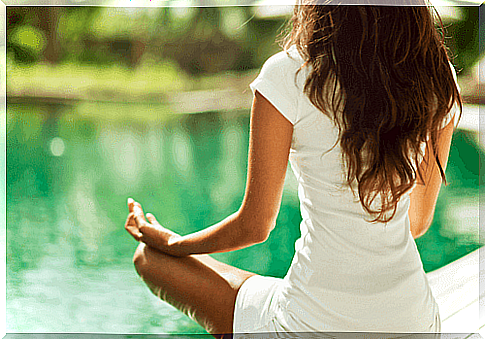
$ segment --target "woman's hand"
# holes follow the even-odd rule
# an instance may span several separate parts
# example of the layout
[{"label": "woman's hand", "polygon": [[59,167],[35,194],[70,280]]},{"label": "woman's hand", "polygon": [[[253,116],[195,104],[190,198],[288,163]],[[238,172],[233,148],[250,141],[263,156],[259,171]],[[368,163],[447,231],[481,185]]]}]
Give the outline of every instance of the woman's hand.
[{"label": "woman's hand", "polygon": [[125,226],[125,229],[138,241],[140,241],[167,254],[173,255],[177,255],[171,246],[176,239],[180,238],[179,235],[161,226],[153,215],[147,212],[146,219],[140,204],[129,197],[128,201],[129,213]]}]

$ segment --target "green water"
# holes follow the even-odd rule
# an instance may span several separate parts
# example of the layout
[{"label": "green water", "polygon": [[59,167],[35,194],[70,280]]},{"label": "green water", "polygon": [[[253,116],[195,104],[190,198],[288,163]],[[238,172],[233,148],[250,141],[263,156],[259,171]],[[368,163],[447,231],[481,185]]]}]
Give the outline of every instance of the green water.
[{"label": "green water", "polygon": [[[243,197],[247,159],[249,120],[248,112],[217,112],[175,116],[166,114],[161,107],[85,103],[77,105],[34,102],[8,102],[7,114],[7,332],[99,332],[122,333],[204,333],[203,329],[175,309],[151,295],[134,270],[131,259],[137,244],[123,228],[127,214],[126,199],[132,197],[139,201],[167,227],[181,234],[197,231],[219,221],[237,210]],[[468,132],[456,131],[446,175],[451,185],[442,189],[433,225],[426,235],[417,241],[426,272],[440,267],[479,247],[478,216],[480,176],[479,169],[483,153],[477,146],[474,135]],[[266,243],[237,251],[214,256],[236,266],[262,274],[282,277],[288,268],[294,251],[293,246],[299,234],[300,217],[295,181],[292,174],[288,172],[282,204],[276,227]],[[148,112],[145,119],[131,117],[140,115],[140,109]]]}]

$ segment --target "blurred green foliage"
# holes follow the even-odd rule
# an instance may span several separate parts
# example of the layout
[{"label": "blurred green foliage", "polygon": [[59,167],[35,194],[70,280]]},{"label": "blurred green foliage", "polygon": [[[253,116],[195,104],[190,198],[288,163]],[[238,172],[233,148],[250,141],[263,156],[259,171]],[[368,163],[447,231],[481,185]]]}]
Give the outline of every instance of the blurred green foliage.
[{"label": "blurred green foliage", "polygon": [[483,51],[479,50],[479,36],[484,36],[485,32],[485,27],[482,21],[481,25],[479,18],[480,12],[483,12],[483,6],[468,6],[464,7],[460,7],[461,16],[460,20],[447,24],[446,35],[449,38],[445,41],[452,51],[453,61],[459,70],[467,71],[472,68],[478,60]]},{"label": "blurred green foliage", "polygon": [[265,19],[254,17],[254,7],[181,7],[135,8],[87,7],[7,7],[7,47],[10,58],[19,63],[30,63],[44,61],[55,64],[69,62],[84,64],[104,65],[118,63],[133,68],[146,63],[150,64],[161,63],[171,60],[175,61],[183,71],[191,75],[212,74],[227,71],[243,71],[259,67],[278,48],[275,39],[280,27],[285,23],[285,18]]},{"label": "blurred green foliage", "polygon": [[44,49],[46,44],[45,38],[40,30],[36,28],[28,25],[18,27],[12,32],[11,37],[11,43],[13,47],[19,55],[22,61],[38,60],[40,55]]},{"label": "blurred green foliage", "polygon": [[[200,75],[217,73],[227,71],[242,71],[260,67],[265,60],[278,49],[275,39],[288,18],[283,17],[261,18],[255,14],[255,7],[247,6],[211,7],[170,7],[138,8],[75,6],[67,7],[7,7],[7,48],[10,58],[19,63],[45,62],[54,63],[71,62],[85,64],[104,65],[118,63],[129,68],[134,68],[146,63],[151,64],[175,61],[181,69],[190,75]],[[445,22],[447,42],[455,58],[455,62],[459,68],[467,70],[478,60],[480,27],[479,22],[479,7],[460,7],[460,19],[450,22]]]}]

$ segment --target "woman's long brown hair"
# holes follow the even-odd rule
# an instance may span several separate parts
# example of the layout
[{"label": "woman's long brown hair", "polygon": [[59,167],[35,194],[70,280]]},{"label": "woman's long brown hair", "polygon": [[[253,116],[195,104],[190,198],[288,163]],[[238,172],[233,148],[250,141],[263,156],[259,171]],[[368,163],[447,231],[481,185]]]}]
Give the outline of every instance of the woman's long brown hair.
[{"label": "woman's long brown hair", "polygon": [[[363,207],[373,218],[372,222],[387,222],[394,217],[400,197],[412,188],[418,177],[424,178],[417,167],[422,143],[429,142],[436,156],[440,129],[444,119],[457,101],[461,111],[462,101],[451,70],[443,36],[435,27],[433,13],[430,6],[417,6],[301,5],[296,6],[292,20],[292,29],[284,41],[285,48],[295,45],[305,60],[303,67],[311,66],[304,90],[314,106],[334,119],[340,130],[340,146],[348,171],[346,177],[349,186],[356,180],[359,199]],[[434,159],[446,184],[445,175],[437,155]]]}]

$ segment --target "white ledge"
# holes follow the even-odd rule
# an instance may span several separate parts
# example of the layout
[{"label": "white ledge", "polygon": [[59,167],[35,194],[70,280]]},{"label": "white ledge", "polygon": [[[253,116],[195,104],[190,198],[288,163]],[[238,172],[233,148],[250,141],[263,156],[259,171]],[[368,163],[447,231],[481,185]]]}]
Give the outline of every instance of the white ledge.
[{"label": "white ledge", "polygon": [[441,333],[458,334],[467,334],[480,333],[484,338],[485,322],[485,302],[484,298],[485,294],[485,287],[480,286],[480,282],[485,278],[485,260],[482,252],[484,247],[481,248],[437,270],[431,272],[427,274],[428,279],[434,296],[439,306],[442,323]]}]

